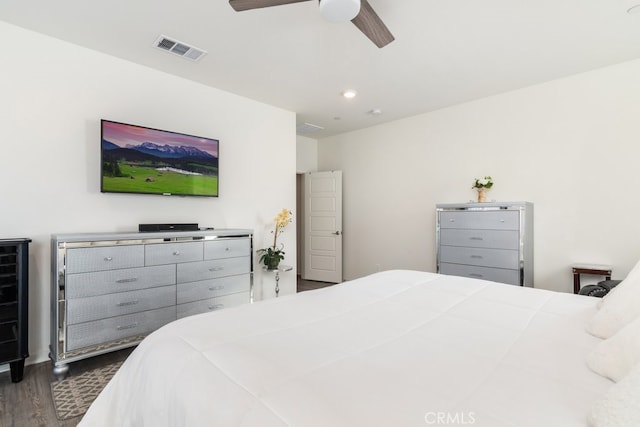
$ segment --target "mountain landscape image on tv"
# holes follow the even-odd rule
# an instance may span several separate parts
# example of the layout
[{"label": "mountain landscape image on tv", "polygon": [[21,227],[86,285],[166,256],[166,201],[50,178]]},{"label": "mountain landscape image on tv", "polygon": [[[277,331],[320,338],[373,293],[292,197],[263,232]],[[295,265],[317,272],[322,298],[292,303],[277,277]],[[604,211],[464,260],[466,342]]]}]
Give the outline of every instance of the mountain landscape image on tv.
[{"label": "mountain landscape image on tv", "polygon": [[105,120],[101,120],[101,191],[106,192],[218,197],[218,174],[219,144],[218,140]]}]

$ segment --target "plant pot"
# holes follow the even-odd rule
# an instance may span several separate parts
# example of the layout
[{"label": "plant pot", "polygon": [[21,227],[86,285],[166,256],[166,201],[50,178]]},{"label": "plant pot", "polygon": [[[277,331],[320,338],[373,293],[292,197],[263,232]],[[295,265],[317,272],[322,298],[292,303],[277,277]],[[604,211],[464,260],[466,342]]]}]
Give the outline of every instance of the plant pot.
[{"label": "plant pot", "polygon": [[478,193],[477,201],[480,202],[485,202],[486,200],[486,189],[484,188],[479,188],[477,189]]},{"label": "plant pot", "polygon": [[276,270],[278,267],[280,263],[281,259],[278,257],[272,257],[274,258],[269,258],[265,259],[265,264],[268,270]]}]

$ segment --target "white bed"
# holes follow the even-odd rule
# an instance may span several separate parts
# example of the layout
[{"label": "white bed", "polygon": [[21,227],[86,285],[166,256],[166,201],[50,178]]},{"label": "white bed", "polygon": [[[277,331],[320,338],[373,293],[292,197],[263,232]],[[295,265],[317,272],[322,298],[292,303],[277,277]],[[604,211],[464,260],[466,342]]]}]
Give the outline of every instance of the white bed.
[{"label": "white bed", "polygon": [[371,426],[471,425],[478,426],[585,426],[590,409],[614,383],[588,369],[585,357],[601,340],[585,332],[585,325],[596,311],[597,298],[520,287],[429,273],[397,270],[380,273],[334,286],[178,320],[149,335],[135,350],[88,411],[80,426]]}]

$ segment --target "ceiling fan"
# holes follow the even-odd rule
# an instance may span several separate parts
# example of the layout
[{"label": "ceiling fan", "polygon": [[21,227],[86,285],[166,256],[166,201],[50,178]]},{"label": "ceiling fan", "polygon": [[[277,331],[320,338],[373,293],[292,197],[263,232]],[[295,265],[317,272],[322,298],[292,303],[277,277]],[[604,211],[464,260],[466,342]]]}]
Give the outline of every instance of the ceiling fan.
[{"label": "ceiling fan", "polygon": [[[334,22],[343,22],[349,20],[377,46],[381,48],[392,42],[394,37],[373,9],[367,0],[319,0],[320,10],[323,16],[327,19]],[[310,0],[229,0],[229,3],[235,11],[241,11],[296,3]]]}]

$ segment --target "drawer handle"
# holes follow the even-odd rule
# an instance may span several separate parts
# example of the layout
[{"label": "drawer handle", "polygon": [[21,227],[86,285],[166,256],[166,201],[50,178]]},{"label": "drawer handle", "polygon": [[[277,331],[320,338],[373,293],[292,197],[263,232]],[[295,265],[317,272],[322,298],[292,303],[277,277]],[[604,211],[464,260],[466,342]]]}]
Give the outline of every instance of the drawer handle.
[{"label": "drawer handle", "polygon": [[478,278],[482,278],[483,276],[482,274],[476,273],[470,273],[469,276]]},{"label": "drawer handle", "polygon": [[227,252],[231,250],[230,247],[226,247],[225,250],[226,252],[227,250]]},{"label": "drawer handle", "polygon": [[105,256],[104,261],[109,262],[113,260],[113,258],[109,256],[110,257],[106,257]]},{"label": "drawer handle", "polygon": [[472,255],[469,257],[476,259],[483,259],[483,256],[477,255]]},{"label": "drawer handle", "polygon": [[506,221],[504,219],[500,219],[500,222],[503,223]]},{"label": "drawer handle", "polygon": [[226,287],[223,285],[219,285],[217,286],[213,286],[209,287],[209,290],[212,291],[222,290]]},{"label": "drawer handle", "polygon": [[136,322],[133,323],[128,325],[117,326],[116,330],[123,330],[136,328],[138,325],[138,323]]},{"label": "drawer handle", "polygon": [[482,241],[484,239],[481,237],[470,237],[470,240]]},{"label": "drawer handle", "polygon": [[125,302],[121,302],[117,304],[116,303],[117,307],[123,307],[128,306],[135,305],[139,303],[139,300],[133,300],[131,301]]},{"label": "drawer handle", "polygon": [[222,266],[219,266],[215,267],[209,268],[209,271],[213,272],[220,271],[221,271],[225,268]]},{"label": "drawer handle", "polygon": [[449,219],[449,222],[455,222],[455,219]]},{"label": "drawer handle", "polygon": [[127,279],[122,279],[116,280],[116,283],[120,283],[118,284],[125,283],[130,283],[135,282],[139,279],[135,278],[125,278]]},{"label": "drawer handle", "polygon": [[209,310],[215,310],[224,308],[224,304],[215,304],[213,305],[208,307]]},{"label": "drawer handle", "polygon": [[179,256],[180,254],[180,252],[178,251],[174,251],[172,254],[175,256]]}]

